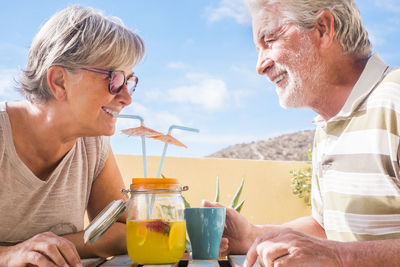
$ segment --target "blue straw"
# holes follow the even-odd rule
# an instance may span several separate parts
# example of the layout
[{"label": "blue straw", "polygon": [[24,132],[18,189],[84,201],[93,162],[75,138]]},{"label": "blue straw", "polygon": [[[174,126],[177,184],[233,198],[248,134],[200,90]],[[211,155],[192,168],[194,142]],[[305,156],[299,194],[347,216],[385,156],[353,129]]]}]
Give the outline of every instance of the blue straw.
[{"label": "blue straw", "polygon": [[[142,150],[143,162],[144,174],[144,178],[147,178],[147,160],[146,153],[145,136],[143,135],[141,136],[142,144]],[[123,118],[136,119],[140,120],[142,127],[144,124],[144,120],[141,116],[135,115],[129,115],[120,114],[114,116],[118,118]]]},{"label": "blue straw", "polygon": [[[169,127],[168,134],[172,134],[171,133],[173,129],[178,129],[186,131],[199,132],[199,129],[192,128],[183,126],[176,125],[172,125]],[[163,150],[159,167],[156,178],[160,178],[161,174],[161,172],[164,160],[168,145],[168,143],[165,143]]]}]

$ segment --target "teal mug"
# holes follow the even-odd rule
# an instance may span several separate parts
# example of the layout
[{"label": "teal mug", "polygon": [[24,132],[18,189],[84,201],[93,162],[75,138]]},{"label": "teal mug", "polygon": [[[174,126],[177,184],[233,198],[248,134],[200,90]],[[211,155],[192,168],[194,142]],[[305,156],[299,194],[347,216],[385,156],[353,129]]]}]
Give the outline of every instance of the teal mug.
[{"label": "teal mug", "polygon": [[192,248],[192,259],[218,259],[219,255],[219,249],[222,236],[224,230],[226,210],[224,207],[203,207],[199,208],[186,208],[184,212],[186,223],[187,233],[188,233]]}]

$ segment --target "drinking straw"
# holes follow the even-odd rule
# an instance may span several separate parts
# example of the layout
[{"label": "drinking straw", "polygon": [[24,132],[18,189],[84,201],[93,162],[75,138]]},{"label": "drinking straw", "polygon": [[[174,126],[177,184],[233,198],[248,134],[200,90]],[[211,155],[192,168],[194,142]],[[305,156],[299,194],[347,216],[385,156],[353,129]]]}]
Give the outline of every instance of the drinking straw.
[{"label": "drinking straw", "polygon": [[147,178],[147,167],[146,150],[145,139],[146,135],[149,136],[159,133],[155,131],[148,128],[144,127],[144,120],[141,116],[135,115],[129,115],[119,114],[121,115],[116,115],[117,118],[123,118],[136,119],[140,120],[141,126],[141,127],[133,129],[133,130],[137,129],[138,134],[129,133],[129,129],[127,130],[123,130],[123,132],[129,135],[138,135],[141,137],[142,145],[143,169],[144,167],[144,178]]},{"label": "drinking straw", "polygon": [[[186,126],[171,125],[169,128],[168,133],[165,135],[161,135],[151,136],[151,138],[160,140],[161,141],[165,143],[163,150],[159,167],[158,172],[156,178],[160,178],[162,168],[168,145],[169,144],[173,144],[179,146],[185,147],[186,149],[186,146],[171,135],[172,130],[174,129],[178,129],[186,131],[199,132],[199,130],[194,128],[184,127]],[[155,198],[155,194],[152,194],[150,205],[148,212],[152,213],[152,211],[154,204]]]},{"label": "drinking straw", "polygon": [[[163,150],[159,167],[156,178],[160,178],[162,168],[166,152],[167,148],[169,143],[177,145],[186,147],[185,145],[181,143],[176,139],[171,136],[171,133],[173,129],[178,129],[186,131],[199,132],[199,130],[194,128],[185,127],[185,126],[172,125],[169,127],[168,134],[163,136],[168,138],[166,139],[168,140],[162,140],[162,137],[160,140],[165,142],[165,144]],[[158,139],[157,136],[151,137],[154,138]]]},{"label": "drinking straw", "polygon": [[[158,132],[148,128],[144,126],[144,120],[141,116],[135,115],[126,115],[120,114],[122,115],[116,115],[117,118],[123,118],[136,119],[140,120],[141,126],[137,128],[134,128],[122,130],[122,132],[128,135],[135,136],[140,136],[142,141],[142,150],[143,162],[144,174],[144,178],[147,178],[147,164],[146,155],[145,136],[150,137],[152,136],[162,134]],[[149,203],[150,202],[149,197],[150,196],[146,195],[146,199],[147,208],[146,213],[147,211],[147,219],[149,219],[151,214],[151,211]]]}]

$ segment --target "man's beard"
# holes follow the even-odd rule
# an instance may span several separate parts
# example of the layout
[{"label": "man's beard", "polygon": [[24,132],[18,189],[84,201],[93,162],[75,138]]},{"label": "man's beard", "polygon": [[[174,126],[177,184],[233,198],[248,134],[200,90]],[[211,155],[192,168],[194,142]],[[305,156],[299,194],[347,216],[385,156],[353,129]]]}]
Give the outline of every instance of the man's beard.
[{"label": "man's beard", "polygon": [[286,109],[289,108],[297,108],[308,107],[317,92],[317,88],[319,88],[319,78],[324,71],[324,67],[320,60],[316,49],[307,35],[304,39],[299,42],[301,46],[300,50],[296,52],[292,51],[288,52],[288,58],[290,58],[290,67],[275,62],[276,67],[281,71],[287,71],[286,81],[282,85],[282,87],[277,86],[276,91],[279,97],[279,102],[282,107]]}]

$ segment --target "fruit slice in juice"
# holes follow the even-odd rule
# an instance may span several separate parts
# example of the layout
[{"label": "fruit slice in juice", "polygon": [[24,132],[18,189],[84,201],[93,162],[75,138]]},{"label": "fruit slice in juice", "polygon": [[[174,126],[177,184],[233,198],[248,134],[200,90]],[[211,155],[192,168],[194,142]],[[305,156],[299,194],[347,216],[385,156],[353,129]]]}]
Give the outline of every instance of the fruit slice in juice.
[{"label": "fruit slice in juice", "polygon": [[145,220],[141,221],[127,221],[127,245],[128,253],[133,262],[137,264],[162,264],[177,263],[182,257],[185,249],[186,231],[186,226],[185,221],[175,221],[173,222],[161,220]]}]

